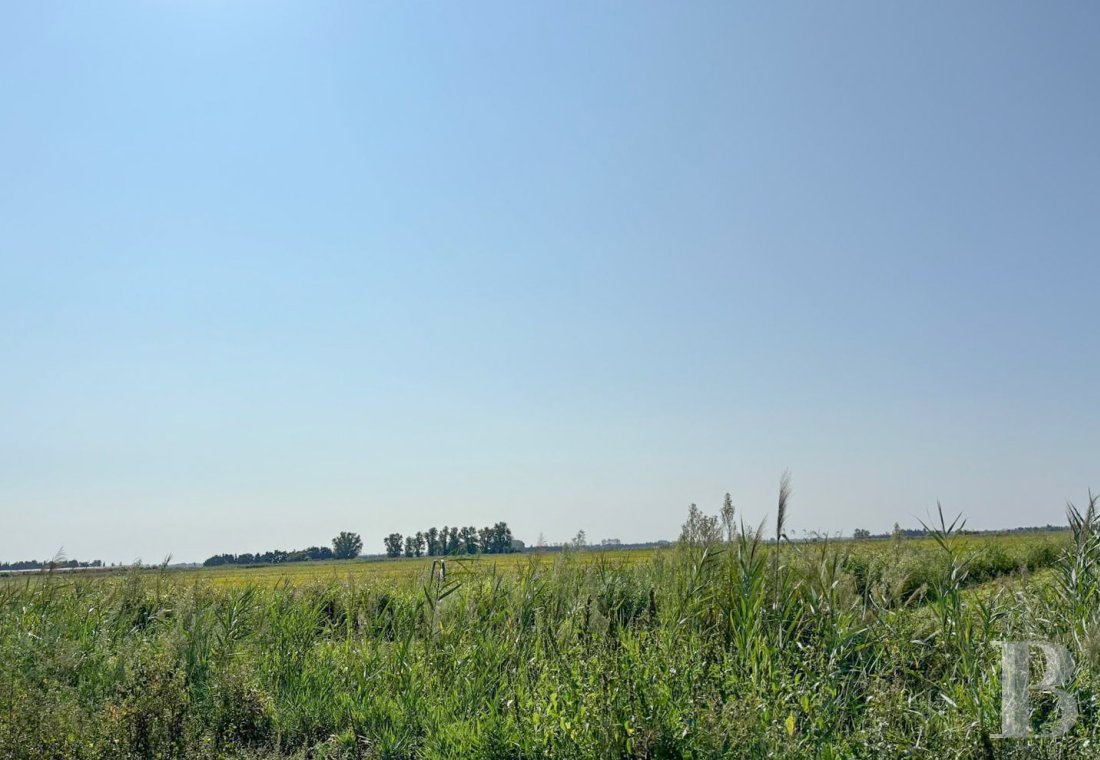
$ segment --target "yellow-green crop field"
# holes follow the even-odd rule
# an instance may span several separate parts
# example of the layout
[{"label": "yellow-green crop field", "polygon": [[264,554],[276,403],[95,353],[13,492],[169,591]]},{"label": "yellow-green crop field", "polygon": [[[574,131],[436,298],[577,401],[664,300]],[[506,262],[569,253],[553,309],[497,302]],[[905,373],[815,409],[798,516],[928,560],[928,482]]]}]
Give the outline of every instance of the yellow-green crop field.
[{"label": "yellow-green crop field", "polygon": [[[210,568],[174,568],[165,573],[149,567],[140,572],[160,574],[162,578],[181,583],[208,583],[218,587],[294,585],[317,583],[407,582],[425,579],[439,572],[438,557],[337,560],[259,565],[222,565]],[[1069,534],[1063,531],[1050,532],[965,534],[954,539],[960,552],[973,555],[971,564],[982,569],[981,580],[1004,575],[1025,567],[1032,570],[1051,564],[1056,554],[1069,543]],[[933,538],[905,538],[899,543],[890,538],[804,541],[783,545],[781,551],[788,554],[804,554],[824,545],[854,561],[888,561],[900,556],[921,558],[933,554],[937,547]],[[501,574],[553,564],[562,554],[559,550],[498,555],[445,556],[450,573]],[[675,551],[671,548],[609,549],[591,549],[573,554],[575,562],[586,564],[630,566]],[[82,577],[106,579],[133,571],[129,569],[79,570]],[[45,573],[0,573],[0,582],[41,578]],[[985,567],[994,561],[1000,564],[991,570]]]},{"label": "yellow-green crop field", "polygon": [[[220,586],[248,584],[270,585],[280,583],[296,584],[318,582],[384,582],[394,580],[406,581],[429,577],[433,571],[439,572],[438,558],[423,557],[415,558],[356,560],[341,560],[318,562],[300,562],[275,565],[237,566],[178,570],[180,581],[207,581]],[[447,570],[452,573],[477,573],[481,574],[506,573],[532,565],[536,567],[554,560],[556,553],[517,553],[513,554],[477,556],[454,556],[445,558]],[[608,552],[584,552],[582,561],[630,564],[649,557],[658,549],[645,549]]]}]

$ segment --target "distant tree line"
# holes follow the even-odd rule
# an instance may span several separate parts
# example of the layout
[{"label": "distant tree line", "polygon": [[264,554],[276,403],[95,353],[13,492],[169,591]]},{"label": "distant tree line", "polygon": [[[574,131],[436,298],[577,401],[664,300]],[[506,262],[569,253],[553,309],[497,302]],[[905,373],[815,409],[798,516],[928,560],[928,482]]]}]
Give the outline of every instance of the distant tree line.
[{"label": "distant tree line", "polygon": [[1067,532],[1071,529],[1066,525],[1048,525],[1042,526],[1025,526],[993,531],[999,533],[1036,533],[1059,532]]},{"label": "distant tree line", "polygon": [[389,558],[406,557],[464,555],[483,554],[501,554],[517,550],[511,531],[506,522],[499,522],[492,526],[479,529],[472,526],[462,528],[445,526],[441,529],[435,527],[407,536],[394,532],[384,538],[385,553]]},{"label": "distant tree line", "polygon": [[[853,538],[857,539],[906,538],[921,538],[929,536],[929,532],[923,528],[903,528],[896,522],[891,533],[871,533],[868,529],[856,528],[853,532]],[[960,528],[956,532],[961,535],[1040,533],[1067,531],[1069,527],[1049,525],[1042,526],[1029,526],[1001,529],[977,530]]]},{"label": "distant tree line", "polygon": [[204,561],[203,565],[209,567],[223,565],[279,564],[293,562],[334,559],[334,554],[331,548],[313,546],[305,549],[288,551],[277,549],[261,553],[223,554],[213,556]]},{"label": "distant tree line", "polygon": [[204,561],[203,565],[207,567],[227,565],[279,564],[292,562],[315,561],[337,559],[350,559],[358,556],[363,546],[361,537],[355,533],[344,531],[333,539],[333,548],[313,546],[305,549],[292,551],[274,550],[263,553],[223,554],[213,556]]},{"label": "distant tree line", "polygon": [[99,560],[81,562],[76,560],[63,560],[59,559],[42,561],[34,560],[11,562],[0,562],[0,571],[35,570],[55,568],[98,568],[103,567],[103,562]]}]

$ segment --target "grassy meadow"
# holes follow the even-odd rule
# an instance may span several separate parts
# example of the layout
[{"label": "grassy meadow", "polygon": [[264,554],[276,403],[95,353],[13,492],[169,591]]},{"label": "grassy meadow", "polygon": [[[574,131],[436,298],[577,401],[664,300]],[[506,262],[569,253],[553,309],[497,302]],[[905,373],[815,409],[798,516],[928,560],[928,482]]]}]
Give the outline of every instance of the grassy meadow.
[{"label": "grassy meadow", "polygon": [[[0,757],[8,758],[804,758],[1100,757],[1100,639],[1094,634],[1100,581],[1100,522],[1092,508],[1076,517],[1073,532],[995,536],[959,535],[944,524],[930,538],[770,543],[752,531],[685,537],[674,549],[515,555],[449,560],[442,580],[430,559],[307,563],[271,567],[44,574],[0,578]],[[990,643],[1001,638],[1054,640],[1070,648],[1078,666],[1072,688],[1081,717],[1067,735],[1058,739],[1000,740],[999,650]],[[1035,728],[1051,720],[1049,705],[1036,698]]]}]

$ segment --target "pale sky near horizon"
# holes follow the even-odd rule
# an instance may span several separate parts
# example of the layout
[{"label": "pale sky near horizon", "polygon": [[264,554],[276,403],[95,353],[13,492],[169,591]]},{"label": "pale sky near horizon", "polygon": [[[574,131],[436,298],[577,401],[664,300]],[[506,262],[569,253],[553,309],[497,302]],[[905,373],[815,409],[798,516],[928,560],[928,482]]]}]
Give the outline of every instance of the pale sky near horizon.
[{"label": "pale sky near horizon", "polygon": [[915,525],[941,502],[978,529],[1062,522],[1065,503],[1100,487],[1100,406],[1093,397],[1100,360],[1100,6],[1090,3],[487,3],[161,2],[5,3],[0,21],[0,561],[49,557],[199,561],[212,554],[327,544],[340,529],[357,530],[374,553],[388,532],[507,520],[518,538],[650,540],[675,537],[691,501],[715,512],[727,490],[749,523],[772,514],[781,471],[793,473],[792,529],[833,532]]}]

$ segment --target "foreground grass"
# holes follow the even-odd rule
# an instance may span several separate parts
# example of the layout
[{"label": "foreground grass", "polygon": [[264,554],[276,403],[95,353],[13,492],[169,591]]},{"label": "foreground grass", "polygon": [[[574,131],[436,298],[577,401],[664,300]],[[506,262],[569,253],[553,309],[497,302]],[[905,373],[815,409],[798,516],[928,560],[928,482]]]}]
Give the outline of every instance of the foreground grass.
[{"label": "foreground grass", "polygon": [[[1100,526],[1093,515],[1083,536],[1021,536],[997,541],[941,534],[928,541],[816,542],[770,547],[743,533],[726,543],[686,543],[670,551],[529,556],[450,562],[445,582],[422,560],[254,570],[132,572],[101,577],[58,575],[0,583],[0,758],[375,758],[1093,757],[1100,734],[1097,671],[1100,647],[1093,634],[1100,583]],[[1082,717],[1067,737],[1023,743],[993,740],[1000,723],[996,649],[989,642],[999,638],[1044,638],[1068,645],[1080,665],[1073,688]]]}]

